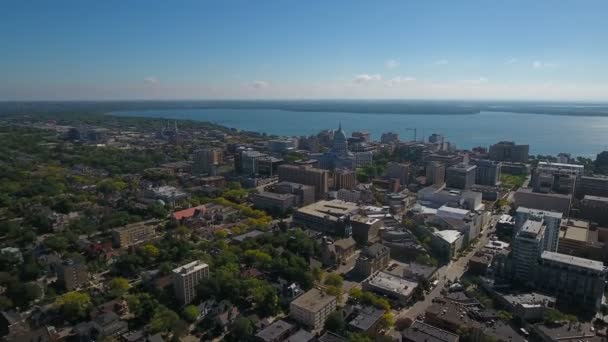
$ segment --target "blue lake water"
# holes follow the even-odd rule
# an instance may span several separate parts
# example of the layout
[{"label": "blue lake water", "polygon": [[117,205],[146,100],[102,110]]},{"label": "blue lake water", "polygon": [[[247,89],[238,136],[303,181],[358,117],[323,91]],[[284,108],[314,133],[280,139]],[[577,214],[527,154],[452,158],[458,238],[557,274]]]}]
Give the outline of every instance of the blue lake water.
[{"label": "blue lake water", "polygon": [[352,131],[364,130],[370,132],[373,140],[379,140],[382,133],[390,131],[399,133],[402,140],[413,140],[415,134],[406,128],[416,128],[419,141],[422,136],[427,137],[432,133],[442,134],[459,148],[486,147],[500,140],[512,140],[522,144],[529,144],[531,154],[556,154],[564,152],[577,156],[593,157],[608,147],[608,117],[578,116],[568,116],[499,112],[484,112],[468,115],[426,115],[404,114],[371,114],[336,112],[301,112],[266,109],[173,109],[168,110],[153,110],[121,111],[112,113],[119,115],[151,117],[161,117],[171,119],[185,119],[211,122],[238,129],[290,136],[298,136],[315,134],[322,130],[336,128],[340,122],[349,136]]}]

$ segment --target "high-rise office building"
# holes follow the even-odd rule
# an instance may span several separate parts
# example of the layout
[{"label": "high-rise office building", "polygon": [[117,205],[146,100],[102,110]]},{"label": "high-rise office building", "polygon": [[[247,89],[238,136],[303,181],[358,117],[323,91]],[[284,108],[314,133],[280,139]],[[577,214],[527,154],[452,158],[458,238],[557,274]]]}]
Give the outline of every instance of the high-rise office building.
[{"label": "high-rise office building", "polygon": [[489,153],[489,157],[491,160],[513,162],[527,162],[529,155],[529,145],[517,145],[511,141],[502,141],[490,146]]},{"label": "high-rise office building", "polygon": [[541,222],[545,225],[545,233],[543,249],[549,251],[556,252],[558,249],[559,235],[563,214],[560,212],[545,211],[522,207],[518,207],[515,216],[515,234],[519,231],[526,221],[531,220]]},{"label": "high-rise office building", "polygon": [[476,170],[476,166],[462,163],[448,167],[446,171],[446,179],[447,187],[452,188],[466,190],[471,188],[475,184]]},{"label": "high-rise office building", "polygon": [[57,267],[57,278],[59,285],[63,287],[65,290],[70,291],[78,288],[88,283],[88,272],[85,263],[73,261],[74,260],[66,260]]},{"label": "high-rise office building", "polygon": [[174,269],[172,272],[173,283],[175,295],[182,305],[188,304],[192,302],[196,296],[196,287],[202,280],[209,277],[209,266],[201,261],[193,261],[193,262],[186,264]]},{"label": "high-rise office building", "polygon": [[381,143],[385,144],[398,143],[399,141],[399,136],[397,133],[389,132],[385,132],[387,133],[382,133],[381,138]]},{"label": "high-rise office building", "polygon": [[581,309],[585,311],[595,313],[600,309],[602,298],[604,293],[607,270],[602,262],[582,258],[553,252],[546,251],[542,253],[536,272],[536,277],[535,288],[543,292],[557,297],[557,304],[564,307]]},{"label": "high-rise office building", "polygon": [[544,239],[545,227],[543,223],[539,221],[527,220],[516,234],[512,244],[513,274],[514,279],[524,284],[528,284],[533,281],[537,263],[544,249]]},{"label": "high-rise office building", "polygon": [[193,173],[198,174],[207,174],[211,176],[217,175],[217,170],[222,161],[222,150],[218,148],[203,148],[195,151],[193,157],[194,162],[193,167]]},{"label": "high-rise office building", "polygon": [[445,166],[443,163],[436,161],[431,161],[426,164],[426,185],[443,185],[445,182]]},{"label": "high-rise office building", "polygon": [[410,163],[400,163],[392,162],[387,165],[386,173],[388,178],[392,178],[399,179],[400,184],[403,186],[407,186],[409,183],[409,179]]},{"label": "high-rise office building", "polygon": [[291,165],[281,165],[278,169],[279,182],[285,181],[298,183],[313,186],[315,189],[315,195],[316,199],[320,199],[324,197],[328,191],[328,177],[329,172],[326,170],[308,167]]},{"label": "high-rise office building", "polygon": [[476,168],[475,184],[493,186],[497,185],[500,181],[501,171],[501,163],[497,161],[485,160],[479,160],[475,162]]}]

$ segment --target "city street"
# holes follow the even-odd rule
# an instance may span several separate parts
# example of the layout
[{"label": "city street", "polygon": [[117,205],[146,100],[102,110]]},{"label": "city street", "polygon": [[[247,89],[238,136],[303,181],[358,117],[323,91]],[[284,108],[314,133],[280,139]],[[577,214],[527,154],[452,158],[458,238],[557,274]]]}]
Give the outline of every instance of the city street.
[{"label": "city street", "polygon": [[493,215],[488,226],[483,232],[477,243],[471,251],[457,260],[450,263],[439,268],[435,274],[438,283],[429,294],[425,295],[425,299],[416,303],[410,307],[395,313],[396,319],[401,318],[409,318],[413,320],[418,316],[424,313],[427,308],[432,304],[434,299],[441,296],[441,289],[443,289],[448,280],[452,281],[461,277],[466,270],[467,265],[472,256],[489,242],[489,238],[488,235],[494,231],[495,224],[499,217],[499,215]]}]

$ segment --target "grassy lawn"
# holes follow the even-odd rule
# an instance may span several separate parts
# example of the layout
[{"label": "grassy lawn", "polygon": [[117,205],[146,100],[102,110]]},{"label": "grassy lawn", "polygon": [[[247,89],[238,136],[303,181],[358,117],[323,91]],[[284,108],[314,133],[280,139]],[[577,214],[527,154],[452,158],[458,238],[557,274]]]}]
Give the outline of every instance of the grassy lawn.
[{"label": "grassy lawn", "polygon": [[502,174],[501,177],[502,186],[505,188],[521,187],[527,179],[527,175],[518,175],[506,174]]}]

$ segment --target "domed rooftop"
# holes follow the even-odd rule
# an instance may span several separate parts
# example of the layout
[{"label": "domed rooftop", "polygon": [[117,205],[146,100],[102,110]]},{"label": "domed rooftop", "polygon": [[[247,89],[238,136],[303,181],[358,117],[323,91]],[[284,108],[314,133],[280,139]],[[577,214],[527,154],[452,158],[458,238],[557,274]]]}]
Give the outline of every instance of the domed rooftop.
[{"label": "domed rooftop", "polygon": [[336,153],[344,154],[348,153],[347,137],[340,124],[338,128],[339,129],[334,132],[334,136],[333,145],[332,151]]}]

